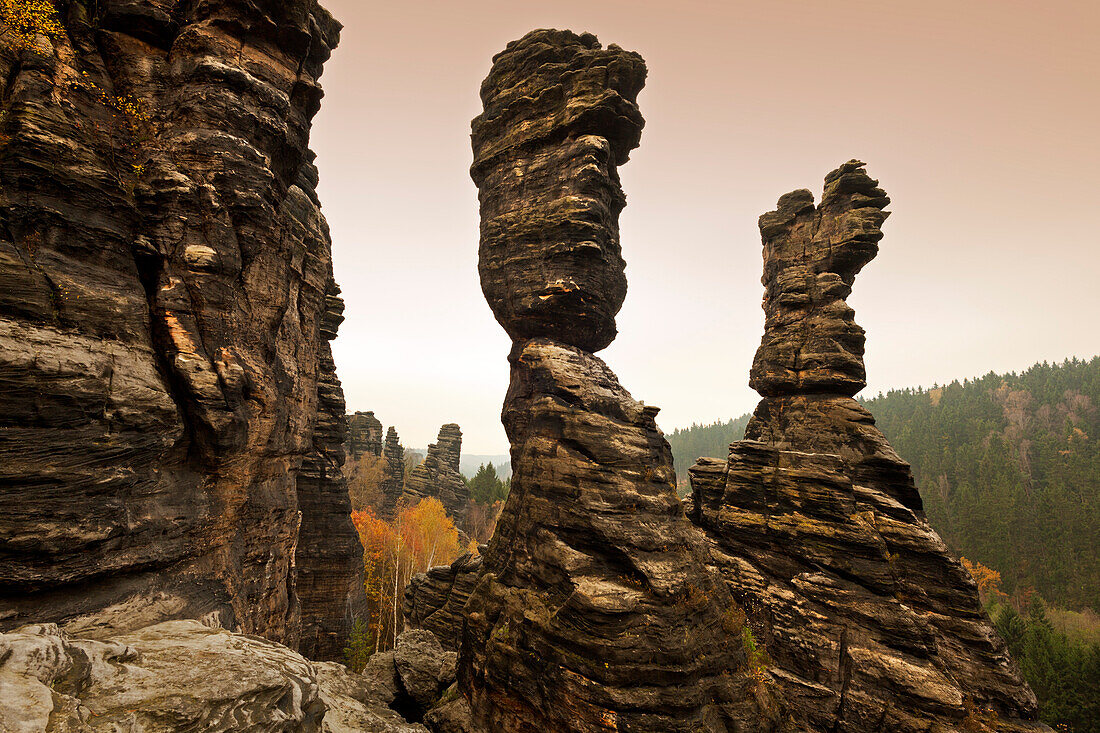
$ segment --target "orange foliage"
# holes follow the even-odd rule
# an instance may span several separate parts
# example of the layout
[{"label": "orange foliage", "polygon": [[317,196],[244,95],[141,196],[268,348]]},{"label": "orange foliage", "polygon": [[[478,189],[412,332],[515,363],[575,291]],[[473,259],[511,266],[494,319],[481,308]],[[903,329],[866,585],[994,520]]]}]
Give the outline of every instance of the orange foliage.
[{"label": "orange foliage", "polygon": [[425,498],[413,507],[401,507],[393,524],[378,518],[370,507],[353,513],[352,518],[364,547],[364,580],[370,616],[367,622],[376,650],[391,648],[403,625],[402,609],[405,587],[413,576],[434,566],[450,563],[462,553],[457,528],[437,498]]},{"label": "orange foliage", "polygon": [[984,605],[990,597],[997,598],[1004,594],[1000,591],[1001,574],[997,571],[987,567],[978,562],[972,562],[963,556],[961,563],[978,585],[980,599]]}]

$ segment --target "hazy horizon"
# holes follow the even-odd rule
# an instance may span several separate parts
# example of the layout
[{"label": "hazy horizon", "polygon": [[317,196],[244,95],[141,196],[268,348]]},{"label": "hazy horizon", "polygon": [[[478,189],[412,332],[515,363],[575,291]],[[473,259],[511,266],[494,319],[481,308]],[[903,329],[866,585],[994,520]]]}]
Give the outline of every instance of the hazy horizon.
[{"label": "hazy horizon", "polygon": [[395,4],[324,0],[346,29],[322,80],[326,95],[310,141],[318,154],[321,202],[332,229],[336,273],[348,310],[333,350],[350,411],[372,409],[385,425],[395,425],[405,446],[426,447],[444,422],[460,423],[466,452],[495,455],[508,452],[499,415],[507,383],[509,341],[482,298],[477,273],[478,213],[476,190],[469,178],[469,121],[481,111],[478,90],[496,52],[534,27],[570,28],[642,53],[650,75],[638,102],[647,122],[640,146],[620,172],[629,203],[620,220],[629,287],[615,343],[601,354],[636,398],[663,408],[657,422],[665,430],[749,413],[759,397],[747,387],[748,371],[763,329],[760,240],[755,220],[789,190],[808,187],[819,197],[824,174],[850,158],[862,159],[893,200],[880,255],[859,275],[850,301],[867,333],[868,397],[880,391],[1023,369],[1038,361],[1097,355],[1096,328],[1082,321],[1100,311],[1098,236],[1090,221],[1100,170],[1098,5],[1094,3],[942,2],[885,6],[851,0],[760,4],[558,2],[552,4],[490,2]]}]

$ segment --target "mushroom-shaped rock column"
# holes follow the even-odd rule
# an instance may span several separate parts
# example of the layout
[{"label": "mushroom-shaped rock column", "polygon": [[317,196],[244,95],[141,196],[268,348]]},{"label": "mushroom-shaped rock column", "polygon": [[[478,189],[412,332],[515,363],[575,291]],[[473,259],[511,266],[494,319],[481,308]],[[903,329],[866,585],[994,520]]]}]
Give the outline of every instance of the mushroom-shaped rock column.
[{"label": "mushroom-shaped rock column", "polygon": [[502,415],[511,446],[512,491],[484,557],[484,573],[466,605],[459,664],[460,687],[478,724],[493,731],[663,731],[768,729],[758,722],[774,715],[778,704],[767,695],[749,694],[756,684],[729,620],[737,615],[728,592],[701,556],[701,537],[686,518],[676,497],[670,448],[653,420],[658,410],[634,400],[603,361],[592,354],[611,343],[626,288],[617,221],[625,202],[616,171],[639,141],[643,120],[635,102],[647,72],[641,56],[612,45],[605,49],[593,35],[540,29],[513,43],[497,56],[481,91],[485,112],[473,121],[474,177],[481,196],[480,272],[484,293],[498,321],[512,337],[511,380]]}]

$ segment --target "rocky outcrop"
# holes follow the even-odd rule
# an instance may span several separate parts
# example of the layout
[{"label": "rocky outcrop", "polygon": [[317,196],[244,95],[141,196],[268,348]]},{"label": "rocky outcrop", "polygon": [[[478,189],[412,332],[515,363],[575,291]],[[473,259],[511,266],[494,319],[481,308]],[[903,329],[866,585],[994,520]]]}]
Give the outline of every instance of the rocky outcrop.
[{"label": "rocky outcrop", "polygon": [[802,731],[1035,731],[1036,704],[979,602],[974,583],[926,521],[910,471],[852,396],[864,386],[864,335],[845,300],[860,269],[876,255],[889,198],[854,160],[826,176],[823,198],[816,207],[810,191],[797,191],[780,198],[778,208],[759,219],[763,239],[766,331],[751,371],[751,384],[764,396],[748,427],[745,440],[732,445],[728,461],[703,459],[692,468],[692,518],[706,532],[714,565],[721,570],[734,597],[747,612],[747,626],[766,653],[769,680],[786,700]]},{"label": "rocky outcrop", "polygon": [[436,443],[430,444],[423,462],[410,472],[405,481],[404,491],[401,501],[410,506],[427,497],[437,498],[460,527],[464,522],[469,500],[469,489],[459,472],[462,434],[458,424],[444,424],[439,431]]},{"label": "rocky outcrop", "polygon": [[404,451],[395,428],[391,426],[387,432],[382,454],[385,462],[383,468],[383,477],[379,487],[382,498],[382,504],[379,512],[379,516],[390,521],[394,518],[397,505],[404,491],[405,479]]},{"label": "rocky outcrop", "polygon": [[428,733],[423,725],[408,721],[388,704],[391,702],[378,694],[380,688],[373,679],[352,672],[342,665],[334,662],[318,662],[313,665],[316,671],[321,698],[328,709],[323,720],[323,733]]},{"label": "rocky outcrop", "polygon": [[[464,607],[482,575],[483,563],[481,555],[473,555],[466,553],[448,565],[435,567],[414,576],[410,580],[405,592],[403,612],[406,627],[427,629],[433,633],[443,647],[452,651],[457,651],[461,642]],[[487,549],[483,544],[478,551],[483,552]]]},{"label": "rocky outcrop", "polygon": [[332,273],[330,240],[316,194],[318,176],[307,141],[322,94],[318,81],[340,27],[314,0],[201,3],[111,0],[93,5],[63,2],[59,29],[22,41],[8,32],[0,36],[0,273],[0,487],[8,509],[0,520],[0,629],[49,620],[93,638],[122,633],[167,619],[216,615],[224,626],[294,645],[302,638],[312,653],[329,656],[349,608],[356,604],[359,549],[340,478],[343,402],[327,342],[334,337],[342,308]]},{"label": "rocky outcrop", "polygon": [[348,415],[348,434],[346,444],[346,449],[350,458],[357,459],[362,455],[382,456],[383,446],[383,426],[373,412],[358,411],[352,415]]},{"label": "rocky outcrop", "polygon": [[697,533],[685,517],[676,496],[671,453],[653,419],[658,410],[635,401],[593,351],[608,345],[616,333],[614,318],[626,292],[616,219],[625,202],[616,173],[638,142],[643,122],[635,101],[647,73],[640,55],[611,46],[604,50],[593,35],[544,30],[532,32],[497,55],[481,91],[484,113],[473,121],[474,175],[481,203],[480,271],[484,293],[497,319],[513,339],[510,385],[501,417],[511,444],[513,475],[509,498],[484,556],[484,571],[465,606],[459,665],[460,712],[473,714],[471,723],[496,731],[733,730],[750,723],[762,730],[778,714],[766,690],[757,695],[740,642],[723,624],[733,602],[723,584],[705,566]]},{"label": "rocky outcrop", "polygon": [[173,733],[183,730],[300,733],[349,733],[368,730],[378,733],[425,733],[423,726],[408,723],[383,700],[369,680],[335,663],[312,663],[286,647],[252,636],[240,635],[192,621],[170,621],[151,626],[108,641],[71,638],[54,624],[32,625],[0,636],[0,729],[22,733],[46,733],[139,730],[151,733]]},{"label": "rocky outcrop", "polygon": [[[342,469],[345,460],[344,447],[347,425],[343,392],[336,376],[330,347],[326,341],[321,351],[320,374],[318,385],[317,419],[313,432],[313,449],[304,460],[297,476],[297,495],[301,518],[296,556],[295,581],[303,621],[298,650],[309,658],[330,660],[342,658],[342,651],[355,618],[367,616],[363,576],[362,547],[357,532],[343,531],[348,523],[352,509],[346,477]],[[344,309],[340,307],[327,310],[321,326],[334,339]],[[329,301],[339,292],[336,288]]]}]

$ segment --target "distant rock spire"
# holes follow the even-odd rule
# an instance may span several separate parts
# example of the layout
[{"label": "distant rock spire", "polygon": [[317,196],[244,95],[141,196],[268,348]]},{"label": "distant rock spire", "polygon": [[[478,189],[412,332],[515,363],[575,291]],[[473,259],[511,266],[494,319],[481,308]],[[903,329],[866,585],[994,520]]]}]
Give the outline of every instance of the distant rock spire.
[{"label": "distant rock spire", "polygon": [[402,501],[411,507],[424,498],[431,497],[438,498],[458,526],[464,525],[469,499],[469,489],[459,471],[462,435],[459,425],[452,423],[441,426],[436,443],[429,445],[424,461],[409,473],[406,479]]},{"label": "distant rock spire", "polygon": [[391,521],[395,516],[396,508],[404,489],[405,480],[404,471],[404,451],[395,428],[392,426],[388,428],[382,454],[384,461],[382,480],[379,487],[382,497],[381,507],[379,513],[380,517]]},{"label": "distant rock spire", "polygon": [[374,412],[366,412],[358,411],[352,415],[348,416],[348,433],[346,446],[349,457],[356,459],[365,454],[377,457],[381,456],[383,443],[383,427],[381,423],[375,416]]}]

